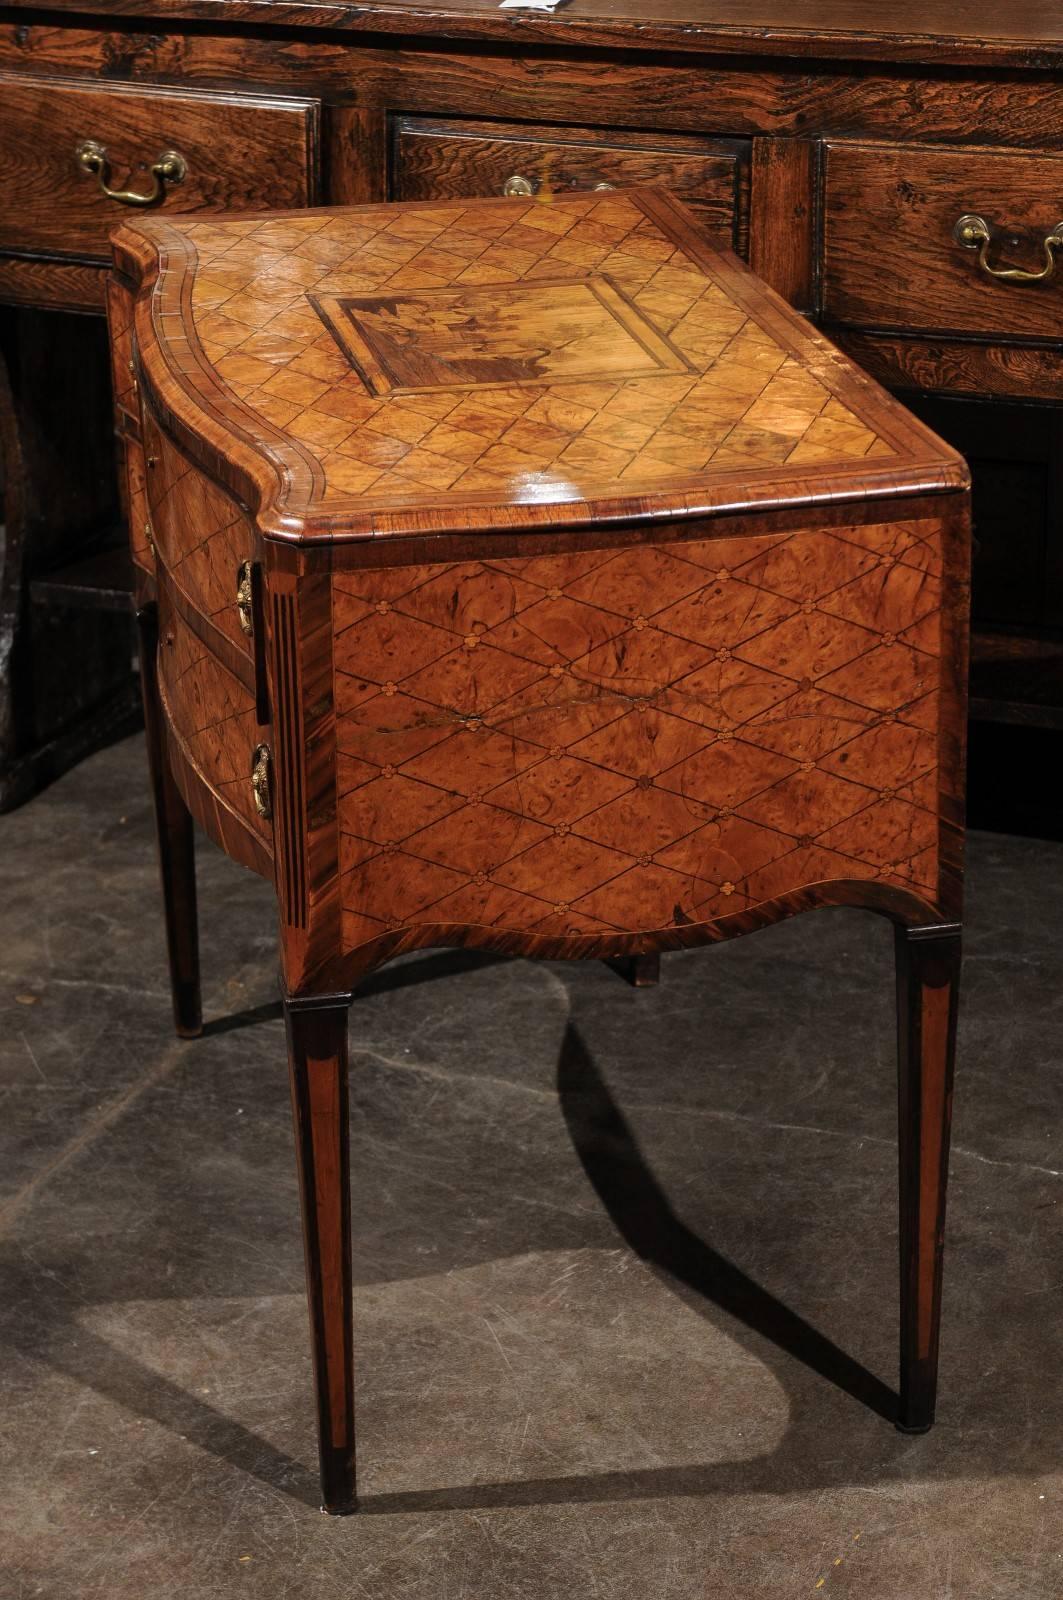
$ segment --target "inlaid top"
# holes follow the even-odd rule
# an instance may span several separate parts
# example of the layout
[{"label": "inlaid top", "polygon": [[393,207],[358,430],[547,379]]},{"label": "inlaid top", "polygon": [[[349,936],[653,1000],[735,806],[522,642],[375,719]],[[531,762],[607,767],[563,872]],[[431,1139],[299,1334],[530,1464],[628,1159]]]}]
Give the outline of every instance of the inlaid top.
[{"label": "inlaid top", "polygon": [[708,246],[679,202],[656,190],[552,198],[450,201],[128,224],[115,233],[116,265],[141,283],[135,333],[147,388],[188,451],[250,501],[265,532],[288,538],[343,537],[632,519],[926,491],[964,482],[962,461],[854,367],[731,255]]}]

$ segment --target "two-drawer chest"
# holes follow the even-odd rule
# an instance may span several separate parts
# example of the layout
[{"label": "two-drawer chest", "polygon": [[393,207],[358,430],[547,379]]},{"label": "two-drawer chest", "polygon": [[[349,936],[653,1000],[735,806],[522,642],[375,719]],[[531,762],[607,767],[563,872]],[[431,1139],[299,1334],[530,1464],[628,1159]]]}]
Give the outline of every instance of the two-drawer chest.
[{"label": "two-drawer chest", "polygon": [[324,1506],[337,1513],[355,1508],[346,1017],[356,984],[395,954],[429,946],[468,946],[544,958],[643,957],[726,939],[815,907],[855,905],[889,916],[897,930],[901,1196],[900,1426],[921,1432],[933,1422],[961,911],[969,502],[966,466],[730,255],[711,249],[691,213],[662,191],[633,189],[571,197],[435,201],[126,226],[115,235],[110,324],[131,456],[131,545],[142,629],[144,685],[178,1031],[193,1036],[201,1026],[191,822],[276,886],[314,1349]]}]

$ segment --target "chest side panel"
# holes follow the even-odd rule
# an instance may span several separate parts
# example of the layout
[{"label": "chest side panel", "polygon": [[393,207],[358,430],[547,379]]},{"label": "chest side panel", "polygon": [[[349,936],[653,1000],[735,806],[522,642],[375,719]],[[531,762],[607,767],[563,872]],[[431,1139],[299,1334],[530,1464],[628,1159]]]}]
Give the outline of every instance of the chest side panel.
[{"label": "chest side panel", "polygon": [[942,772],[943,598],[943,523],[931,519],[764,536],[335,575],[334,602],[341,896],[348,950],[395,930],[452,924],[525,934],[596,938],[706,924],[817,885],[875,879],[934,904],[939,888],[940,792],[955,776]]}]

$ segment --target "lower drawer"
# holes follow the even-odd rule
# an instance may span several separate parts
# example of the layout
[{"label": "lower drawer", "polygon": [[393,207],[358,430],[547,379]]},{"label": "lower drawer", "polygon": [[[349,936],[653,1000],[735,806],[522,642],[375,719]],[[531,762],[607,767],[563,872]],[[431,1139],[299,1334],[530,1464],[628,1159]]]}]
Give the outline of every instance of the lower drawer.
[{"label": "lower drawer", "polygon": [[163,574],[159,578],[160,639],[158,665],[159,684],[174,770],[190,809],[216,843],[249,866],[263,872],[273,851],[271,822],[258,813],[250,780],[256,749],[267,734],[257,720],[254,694],[224,667],[183,618]]},{"label": "lower drawer", "polygon": [[645,185],[666,187],[689,205],[716,242],[743,251],[745,247],[749,141],[622,133],[607,130],[529,127],[523,125],[398,117],[392,125],[390,196],[398,201],[507,194],[547,196],[552,192]]}]

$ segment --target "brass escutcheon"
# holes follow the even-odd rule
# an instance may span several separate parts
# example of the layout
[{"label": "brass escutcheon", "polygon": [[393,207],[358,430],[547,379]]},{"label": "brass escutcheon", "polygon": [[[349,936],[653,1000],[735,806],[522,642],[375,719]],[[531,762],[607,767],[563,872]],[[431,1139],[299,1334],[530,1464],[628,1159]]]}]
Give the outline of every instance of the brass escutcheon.
[{"label": "brass escutcheon", "polygon": [[95,140],[87,138],[76,147],[75,160],[82,171],[98,180],[100,190],[108,199],[127,205],[139,207],[151,206],[164,197],[165,184],[175,185],[181,183],[187,175],[187,162],[177,151],[170,149],[163,150],[151,166],[152,188],[146,192],[114,189],[109,186],[109,163],[105,146]]},{"label": "brass escutcheon", "polygon": [[238,579],[236,597],[240,628],[247,637],[253,636],[253,607],[252,562],[244,561],[238,568]]},{"label": "brass escutcheon", "polygon": [[270,819],[272,812],[270,788],[270,752],[267,745],[259,744],[253,754],[251,777],[252,794],[256,812],[264,819]]}]

